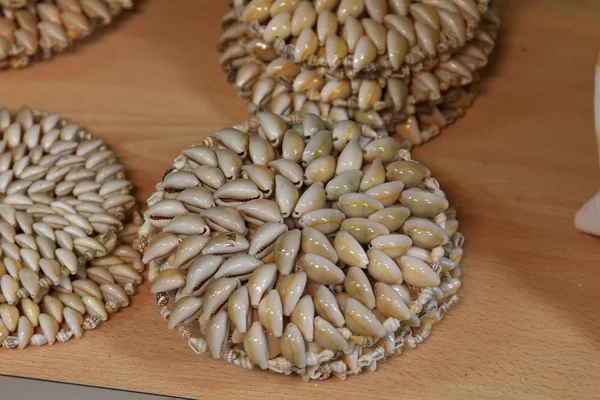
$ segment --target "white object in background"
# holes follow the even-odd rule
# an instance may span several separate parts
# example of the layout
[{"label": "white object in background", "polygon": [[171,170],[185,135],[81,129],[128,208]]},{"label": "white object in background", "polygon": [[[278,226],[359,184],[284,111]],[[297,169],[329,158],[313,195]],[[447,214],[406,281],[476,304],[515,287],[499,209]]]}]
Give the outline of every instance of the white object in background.
[{"label": "white object in background", "polygon": [[[600,236],[600,191],[595,196],[586,203],[575,215],[575,224],[576,228],[584,232]],[[595,128],[599,159],[600,161],[600,51],[596,62],[595,77]]]}]

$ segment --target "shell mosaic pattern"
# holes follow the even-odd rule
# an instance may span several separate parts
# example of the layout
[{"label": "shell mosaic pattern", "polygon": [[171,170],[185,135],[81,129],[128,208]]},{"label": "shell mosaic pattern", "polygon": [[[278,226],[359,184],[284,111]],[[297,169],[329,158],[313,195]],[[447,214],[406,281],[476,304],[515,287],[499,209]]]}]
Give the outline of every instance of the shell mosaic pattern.
[{"label": "shell mosaic pattern", "polygon": [[396,71],[409,67],[425,68],[462,47],[477,34],[482,21],[489,12],[489,0],[388,0],[251,0],[234,0],[232,12],[225,16],[225,21],[228,25],[221,38],[221,44],[236,35],[243,34],[259,39],[261,44],[269,46],[279,55],[312,68],[323,68],[334,70],[343,67],[347,76],[351,78],[362,71],[375,71],[381,69]]},{"label": "shell mosaic pattern", "polygon": [[424,342],[433,326],[458,299],[463,237],[457,230],[456,213],[428,169],[411,158],[395,139],[348,120],[331,125],[311,113],[301,120],[263,112],[245,123],[222,130],[182,151],[148,200],[148,208],[139,232],[144,262],[149,264],[149,280],[169,329],[177,329],[195,353],[209,352],[212,356],[245,368],[257,367],[279,373],[301,375],[304,380],[325,379],[333,375],[342,379],[365,370],[375,370],[378,362]]},{"label": "shell mosaic pattern", "polygon": [[[479,4],[481,13],[477,19],[477,26],[461,46],[421,62],[417,62],[397,68],[389,68],[385,62],[371,62],[365,68],[353,69],[353,60],[365,58],[359,54],[347,55],[344,62],[343,54],[327,54],[327,46],[317,47],[311,59],[327,64],[328,60],[338,60],[333,66],[310,66],[296,56],[298,47],[286,44],[287,53],[278,52],[272,44],[256,34],[243,19],[244,11],[251,9],[276,14],[271,21],[280,16],[279,12],[283,10],[304,15],[310,7],[319,9],[318,17],[311,23],[319,30],[322,15],[334,16],[336,8],[362,10],[357,17],[349,16],[338,28],[342,31],[356,21],[352,30],[355,44],[362,33],[366,42],[369,32],[379,32],[380,40],[373,39],[370,43],[379,42],[385,45],[395,42],[384,37],[400,35],[395,26],[375,21],[375,13],[393,21],[397,18],[409,20],[416,15],[418,24],[423,23],[421,9],[433,9],[444,15],[460,9],[479,9],[473,1],[455,1],[449,0],[399,3],[391,1],[389,11],[385,1],[355,1],[329,2],[287,1],[273,2],[261,0],[251,2],[240,12],[240,5],[225,16],[220,44],[223,53],[220,62],[230,81],[247,103],[251,112],[266,110],[280,114],[295,114],[316,113],[335,120],[352,119],[377,129],[399,134],[411,145],[420,144],[437,135],[441,129],[463,114],[466,107],[470,106],[477,91],[480,70],[487,64],[488,57],[493,49],[500,22],[492,7],[486,1]],[[416,44],[410,51],[406,47],[402,57],[410,58],[421,51]],[[404,6],[421,11],[398,16],[396,11]],[[338,36],[328,31],[321,36],[314,34],[314,40],[320,37],[322,42]],[[448,107],[443,103],[451,103],[458,97],[460,105]],[[260,20],[262,14],[254,12],[249,14]],[[365,29],[372,24],[381,25],[378,29]],[[438,115],[432,125],[431,113]],[[433,16],[428,22],[436,21]]]},{"label": "shell mosaic pattern", "polygon": [[93,35],[98,27],[109,25],[124,10],[133,8],[133,0],[0,0],[0,68],[20,68],[28,66],[33,60],[44,59],[50,59],[54,54],[63,52],[70,48],[75,41]]},{"label": "shell mosaic pattern", "polygon": [[94,329],[111,314],[128,305],[137,285],[141,284],[143,265],[139,252],[135,249],[141,217],[134,212],[135,200],[130,194],[131,183],[125,179],[124,166],[118,163],[115,154],[89,132],[56,114],[44,113],[24,106],[14,116],[7,108],[0,108],[0,197],[2,201],[0,205],[0,342],[4,348],[22,349],[31,344],[38,346],[69,341],[72,337],[81,338],[85,330]]}]

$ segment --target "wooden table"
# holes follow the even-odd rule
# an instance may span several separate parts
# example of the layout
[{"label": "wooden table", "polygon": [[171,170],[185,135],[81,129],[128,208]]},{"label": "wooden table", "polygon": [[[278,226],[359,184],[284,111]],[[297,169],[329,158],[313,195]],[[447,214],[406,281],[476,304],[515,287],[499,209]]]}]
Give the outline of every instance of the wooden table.
[{"label": "wooden table", "polygon": [[[304,383],[298,378],[242,369],[204,356],[195,356],[175,332],[168,331],[145,284],[131,307],[117,314],[102,328],[66,345],[12,351],[0,350],[0,373],[188,397],[242,399],[261,397],[293,399],[308,396],[321,399],[373,398],[418,399],[591,399],[600,394],[600,318],[598,310],[600,299],[600,240],[577,232],[573,226],[574,212],[599,189],[600,177],[592,124],[593,67],[600,35],[600,2],[589,0],[498,0],[504,25],[480,96],[465,118],[413,155],[429,165],[457,207],[467,241],[461,304],[451,311],[422,347],[381,364],[376,373],[366,373],[343,382],[334,378],[323,382]],[[218,66],[216,45],[226,1],[154,1],[143,1],[138,12],[128,16],[106,34],[77,47],[76,52],[22,71],[0,72],[0,100],[13,109],[25,104],[45,110],[58,111],[88,127],[120,153],[137,188],[137,199],[144,201],[180,149],[222,127],[244,120],[249,116]]]}]

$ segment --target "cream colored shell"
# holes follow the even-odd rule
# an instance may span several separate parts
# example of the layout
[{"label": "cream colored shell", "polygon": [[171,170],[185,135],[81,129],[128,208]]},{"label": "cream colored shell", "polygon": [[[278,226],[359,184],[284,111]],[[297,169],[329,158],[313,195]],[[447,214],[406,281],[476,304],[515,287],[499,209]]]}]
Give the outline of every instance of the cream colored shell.
[{"label": "cream colored shell", "polygon": [[[254,1],[234,7],[231,13],[226,15],[221,43],[225,43],[236,35],[240,28],[232,22],[237,20],[245,27],[244,32],[252,37],[260,37],[278,53],[290,57],[311,67],[336,67],[332,60],[314,55],[319,45],[323,48],[330,37],[341,37],[350,54],[342,54],[343,62],[355,73],[367,68],[373,62],[384,68],[398,70],[402,65],[425,64],[432,58],[451,53],[464,46],[482,24],[491,18],[490,0],[480,0],[477,5],[475,0],[417,2],[393,0],[388,8],[388,1],[372,0],[343,0],[333,3],[332,7],[321,8],[318,4],[305,0],[291,2],[287,12],[269,13],[266,1]],[[285,49],[285,44],[293,46],[294,50]],[[398,36],[389,40],[389,32]],[[308,37],[313,44],[307,47]],[[376,61],[377,56],[383,57]]]}]

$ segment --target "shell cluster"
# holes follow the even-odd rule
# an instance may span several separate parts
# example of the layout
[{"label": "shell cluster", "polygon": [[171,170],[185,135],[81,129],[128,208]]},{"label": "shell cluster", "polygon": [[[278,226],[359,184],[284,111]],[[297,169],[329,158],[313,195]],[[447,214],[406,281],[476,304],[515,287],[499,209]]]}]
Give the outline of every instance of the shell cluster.
[{"label": "shell cluster", "polygon": [[122,11],[133,7],[133,0],[0,0],[0,68],[19,68],[27,66],[35,59],[50,59],[53,54],[62,52],[72,46],[74,41],[90,36],[100,26],[109,25]]},{"label": "shell cluster", "polygon": [[376,129],[399,135],[409,144],[420,144],[437,135],[441,129],[463,115],[478,93],[479,70],[484,67],[493,48],[500,20],[487,0],[233,0],[232,8],[223,18],[223,30],[219,45],[222,52],[220,62],[230,81],[248,103],[251,111],[267,110],[279,114],[317,114],[335,121],[351,119]]},{"label": "shell cluster", "polygon": [[81,338],[85,330],[94,329],[111,314],[128,305],[137,285],[141,284],[143,265],[139,252],[135,248],[141,216],[135,214],[135,198],[129,194],[133,185],[125,179],[124,167],[104,144],[78,125],[59,116],[23,107],[14,116],[7,108],[0,108],[0,199],[0,342],[4,348],[24,348],[31,344],[38,346],[68,341],[72,337]]},{"label": "shell cluster", "polygon": [[458,299],[463,237],[457,230],[456,213],[427,167],[411,159],[410,153],[391,137],[349,120],[332,124],[311,113],[299,120],[263,111],[245,123],[219,131],[182,151],[151,195],[139,233],[144,262],[149,264],[149,280],[169,329],[176,329],[196,353],[209,352],[212,356],[246,368],[258,367],[285,374],[298,373],[304,380],[325,379],[332,375],[341,378],[376,368],[377,362],[421,343],[429,335],[431,328]]}]

